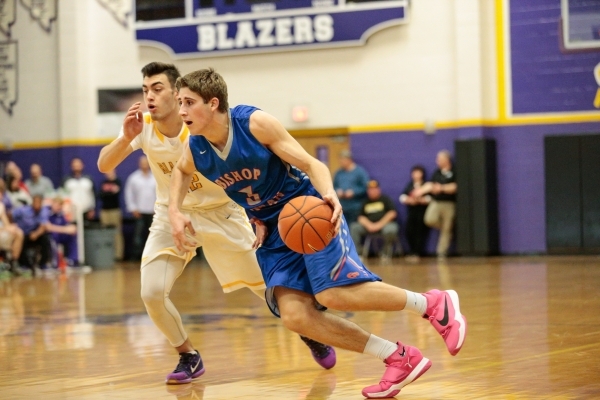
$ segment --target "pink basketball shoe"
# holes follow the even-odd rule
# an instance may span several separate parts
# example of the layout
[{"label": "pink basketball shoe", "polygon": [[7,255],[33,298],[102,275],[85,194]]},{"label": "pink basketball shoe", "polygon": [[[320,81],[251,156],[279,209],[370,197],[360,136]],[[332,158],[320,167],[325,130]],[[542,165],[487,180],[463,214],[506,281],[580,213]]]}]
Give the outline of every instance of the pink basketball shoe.
[{"label": "pink basketball shoe", "polygon": [[454,290],[440,291],[435,289],[423,294],[427,300],[427,308],[423,318],[428,319],[435,329],[440,333],[446,344],[447,348],[451,355],[455,355],[460,351],[465,339],[467,327],[467,323],[465,318],[460,312],[458,295]]},{"label": "pink basketball shoe", "polygon": [[416,380],[431,367],[431,361],[424,357],[417,348],[410,346],[404,346],[398,342],[398,348],[394,353],[384,360],[386,366],[386,370],[379,384],[370,386],[363,389],[362,394],[367,398],[391,398],[397,395],[403,387]]}]

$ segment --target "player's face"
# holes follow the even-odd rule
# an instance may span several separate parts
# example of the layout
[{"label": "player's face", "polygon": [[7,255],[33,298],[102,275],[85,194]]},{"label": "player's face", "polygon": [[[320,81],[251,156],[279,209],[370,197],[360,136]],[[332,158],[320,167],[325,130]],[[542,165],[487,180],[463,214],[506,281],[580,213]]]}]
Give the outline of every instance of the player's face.
[{"label": "player's face", "polygon": [[201,96],[192,91],[188,88],[182,88],[179,93],[179,113],[184,121],[188,126],[191,134],[196,135],[202,134],[205,128],[209,125],[213,118],[214,112],[218,106],[218,100],[216,106],[213,102],[217,99],[213,99],[207,103],[205,103]]},{"label": "player's face", "polygon": [[166,118],[177,112],[177,98],[176,91],[172,88],[166,74],[159,74],[149,77],[145,77],[143,81],[143,89],[145,105],[149,111],[153,120],[158,121]]}]

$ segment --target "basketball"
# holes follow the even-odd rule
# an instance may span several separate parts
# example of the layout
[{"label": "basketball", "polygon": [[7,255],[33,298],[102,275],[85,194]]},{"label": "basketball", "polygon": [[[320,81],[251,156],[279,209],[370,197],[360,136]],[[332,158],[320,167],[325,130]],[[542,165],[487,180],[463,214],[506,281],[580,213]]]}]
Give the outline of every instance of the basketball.
[{"label": "basketball", "polygon": [[304,254],[312,254],[322,250],[327,246],[333,237],[334,229],[334,224],[330,223],[333,213],[333,209],[321,199],[313,196],[301,196],[293,199],[285,205],[279,216],[278,227],[280,235],[285,244],[293,251]]}]

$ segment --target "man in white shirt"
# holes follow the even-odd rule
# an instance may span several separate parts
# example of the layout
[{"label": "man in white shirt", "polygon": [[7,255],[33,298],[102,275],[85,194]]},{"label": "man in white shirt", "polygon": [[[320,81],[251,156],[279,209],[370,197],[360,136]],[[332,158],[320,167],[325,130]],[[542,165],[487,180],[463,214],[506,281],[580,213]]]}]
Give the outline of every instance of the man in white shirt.
[{"label": "man in white shirt", "polygon": [[154,214],[154,208],[156,200],[156,181],[150,169],[149,163],[146,156],[141,156],[138,163],[139,169],[134,172],[128,177],[125,187],[125,201],[127,210],[132,214],[135,220],[135,225],[133,245],[133,259],[140,259],[147,238]]},{"label": "man in white shirt", "polygon": [[89,220],[93,219],[95,215],[95,194],[94,183],[92,179],[89,175],[83,173],[84,168],[84,164],[81,158],[76,157],[71,160],[71,174],[63,179],[62,187],[74,206],[76,207],[77,213],[82,214]]}]

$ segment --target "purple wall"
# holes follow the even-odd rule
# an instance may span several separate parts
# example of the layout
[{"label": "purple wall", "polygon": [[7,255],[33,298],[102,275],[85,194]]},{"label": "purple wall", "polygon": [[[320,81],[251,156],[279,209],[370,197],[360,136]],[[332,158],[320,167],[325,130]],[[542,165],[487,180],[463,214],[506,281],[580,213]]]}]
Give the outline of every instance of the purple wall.
[{"label": "purple wall", "polygon": [[[395,201],[402,222],[405,218],[405,207],[399,204],[398,198],[410,178],[410,168],[416,164],[424,164],[430,177],[435,167],[435,156],[440,149],[447,149],[454,153],[454,141],[458,139],[487,137],[495,139],[497,144],[500,246],[502,254],[542,253],[546,252],[545,225],[544,135],[600,133],[600,122],[592,123],[465,128],[440,130],[434,135],[426,135],[422,131],[361,133],[351,135],[351,147],[357,162],[365,167],[372,177],[380,181],[383,191]],[[75,147],[17,150],[3,154],[3,159],[13,159],[22,168],[25,176],[29,175],[29,165],[34,162],[40,162],[45,172],[57,185],[68,172],[71,158],[77,156],[83,158],[87,171],[98,184],[104,176],[97,170],[96,162],[101,146],[81,146]],[[143,153],[137,152],[122,163],[116,171],[123,181],[137,168],[137,159]],[[430,238],[429,249],[433,251],[437,237],[434,231]]]},{"label": "purple wall", "polygon": [[560,0],[510,0],[510,15],[513,109],[514,114],[526,113],[596,110],[593,103],[598,87],[593,72],[594,68],[600,61],[600,49],[575,52],[561,52],[562,37],[559,31],[560,27],[561,9]]},{"label": "purple wall", "polygon": [[[383,191],[395,200],[402,222],[405,217],[405,207],[399,204],[398,198],[409,179],[410,168],[415,164],[425,164],[429,176],[435,168],[435,156],[440,149],[454,150],[454,140],[461,138],[486,137],[495,139],[497,145],[500,246],[502,254],[541,253],[546,252],[545,223],[544,136],[564,134],[600,133],[600,122],[596,123],[510,126],[502,127],[440,130],[437,134],[429,136],[421,132],[397,132],[356,134],[351,136],[351,146],[357,162],[365,167],[372,177],[380,180]],[[428,249],[433,250],[433,242]]]}]

